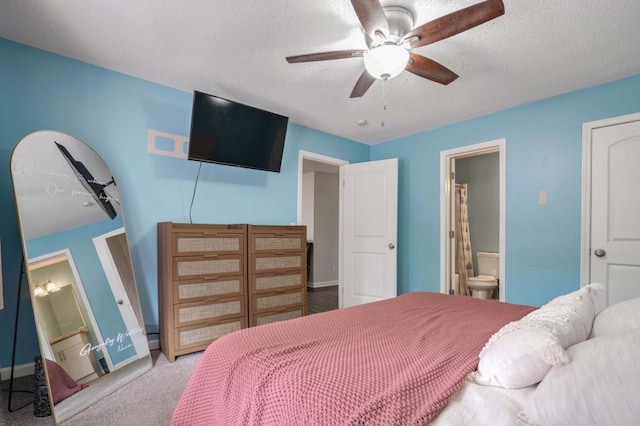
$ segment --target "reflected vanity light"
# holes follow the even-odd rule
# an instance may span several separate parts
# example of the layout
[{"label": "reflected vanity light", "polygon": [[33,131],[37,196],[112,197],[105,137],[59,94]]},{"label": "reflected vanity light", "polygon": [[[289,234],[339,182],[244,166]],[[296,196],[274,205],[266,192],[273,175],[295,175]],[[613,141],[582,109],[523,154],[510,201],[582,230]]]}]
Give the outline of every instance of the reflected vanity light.
[{"label": "reflected vanity light", "polygon": [[37,283],[34,289],[34,295],[37,297],[42,297],[49,293],[42,287],[38,284]]},{"label": "reflected vanity light", "polygon": [[60,290],[60,286],[59,288],[55,283],[48,279],[44,286],[44,287],[47,292],[47,293],[56,292]]},{"label": "reflected vanity light", "polygon": [[37,283],[34,289],[34,295],[37,297],[42,297],[47,295],[50,293],[56,292],[60,290],[60,287],[58,286],[53,282],[49,279],[48,279],[46,283],[42,285],[38,284]]}]

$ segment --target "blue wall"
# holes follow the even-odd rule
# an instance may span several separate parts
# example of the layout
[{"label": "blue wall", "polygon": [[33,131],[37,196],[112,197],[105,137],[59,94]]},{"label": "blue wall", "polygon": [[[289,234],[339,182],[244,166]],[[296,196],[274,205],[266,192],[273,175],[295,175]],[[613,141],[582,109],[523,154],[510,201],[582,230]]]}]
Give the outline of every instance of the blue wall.
[{"label": "blue wall", "polygon": [[[640,111],[640,75],[523,106],[370,147],[294,124],[289,125],[281,174],[203,164],[192,214],[193,222],[227,223],[286,224],[297,221],[297,152],[302,149],[355,162],[396,157],[400,159],[399,192],[398,291],[439,290],[439,151],[506,137],[507,183],[506,205],[507,301],[537,305],[579,287],[581,160],[582,123]],[[21,138],[36,130],[50,129],[63,131],[79,137],[101,154],[118,180],[121,189],[127,230],[147,331],[158,330],[156,222],[163,221],[188,222],[192,192],[199,163],[148,154],[146,150],[147,128],[188,135],[192,94],[179,91],[0,39],[0,213],[5,309],[0,311],[0,363],[4,368],[11,362],[11,343],[16,301],[16,280],[20,263],[21,246],[8,166],[12,149]],[[38,351],[29,296],[23,291],[17,363],[30,362]],[[548,205],[537,205],[538,190],[548,190]]]},{"label": "blue wall", "polygon": [[[188,222],[191,198],[199,163],[147,153],[147,132],[148,128],[188,136],[191,114],[192,93],[183,92],[0,39],[0,207],[0,230],[5,307],[0,313],[0,366],[10,366],[17,291],[16,283],[20,265],[21,245],[9,168],[10,157],[14,146],[26,135],[37,130],[49,129],[67,132],[86,142],[102,156],[119,182],[123,203],[124,215],[147,331],[158,331],[158,319],[156,223],[162,221]],[[298,150],[304,150],[356,162],[368,161],[370,148],[364,145],[290,123],[286,139],[281,174],[207,164],[203,163],[191,217],[193,222],[224,223],[287,224],[297,221],[297,194]],[[39,353],[29,295],[25,284],[21,302],[17,364],[32,362],[33,356]]]},{"label": "blue wall", "polygon": [[[371,160],[399,157],[399,230],[398,243],[399,293],[420,290],[439,291],[440,272],[440,151],[502,138],[506,139],[506,297],[508,302],[541,305],[554,297],[580,288],[580,268],[582,148],[582,123],[640,111],[640,75],[625,79],[533,103],[374,146],[371,150]],[[538,205],[538,192],[541,188],[548,191],[548,205]]]}]

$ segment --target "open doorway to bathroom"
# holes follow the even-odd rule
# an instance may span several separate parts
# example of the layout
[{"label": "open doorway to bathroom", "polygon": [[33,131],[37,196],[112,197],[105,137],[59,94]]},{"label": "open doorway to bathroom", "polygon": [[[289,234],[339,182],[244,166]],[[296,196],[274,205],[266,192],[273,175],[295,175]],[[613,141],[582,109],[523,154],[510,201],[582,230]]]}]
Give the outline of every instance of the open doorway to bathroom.
[{"label": "open doorway to bathroom", "polygon": [[337,309],[339,305],[339,220],[339,199],[340,191],[339,180],[340,166],[348,163],[347,161],[300,150],[299,157],[299,168],[298,223],[307,226],[307,313],[312,314]]},{"label": "open doorway to bathroom", "polygon": [[471,145],[441,152],[441,292],[452,294],[471,294],[471,290],[467,287],[466,277],[476,277],[479,271],[478,254],[480,252],[484,264],[488,253],[497,255],[498,268],[492,268],[491,273],[497,280],[497,291],[490,290],[489,294],[504,302],[506,293],[504,236],[505,230],[505,139]]}]

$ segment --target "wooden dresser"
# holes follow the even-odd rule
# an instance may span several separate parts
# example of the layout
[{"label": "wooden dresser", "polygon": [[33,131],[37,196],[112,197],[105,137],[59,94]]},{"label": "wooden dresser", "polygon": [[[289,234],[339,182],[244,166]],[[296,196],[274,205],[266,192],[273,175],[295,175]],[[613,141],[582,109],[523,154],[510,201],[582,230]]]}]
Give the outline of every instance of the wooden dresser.
[{"label": "wooden dresser", "polygon": [[247,225],[222,225],[180,224],[165,222],[158,224],[158,268],[160,315],[160,330],[161,350],[169,361],[173,362],[177,356],[205,349],[214,340],[226,334],[247,327],[248,323],[246,269],[246,259]]},{"label": "wooden dresser", "polygon": [[306,272],[306,226],[276,226],[248,225],[248,243],[249,249],[248,272],[249,318],[250,326],[262,325],[272,322],[300,317],[306,314],[307,285]]}]

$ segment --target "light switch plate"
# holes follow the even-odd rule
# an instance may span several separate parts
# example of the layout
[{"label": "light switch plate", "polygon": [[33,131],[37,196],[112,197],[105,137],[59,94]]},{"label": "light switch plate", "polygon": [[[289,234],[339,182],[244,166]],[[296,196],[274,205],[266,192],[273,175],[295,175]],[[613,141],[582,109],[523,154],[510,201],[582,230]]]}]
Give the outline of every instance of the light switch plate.
[{"label": "light switch plate", "polygon": [[539,204],[542,205],[546,205],[547,203],[547,191],[545,190],[540,190],[539,193]]}]

